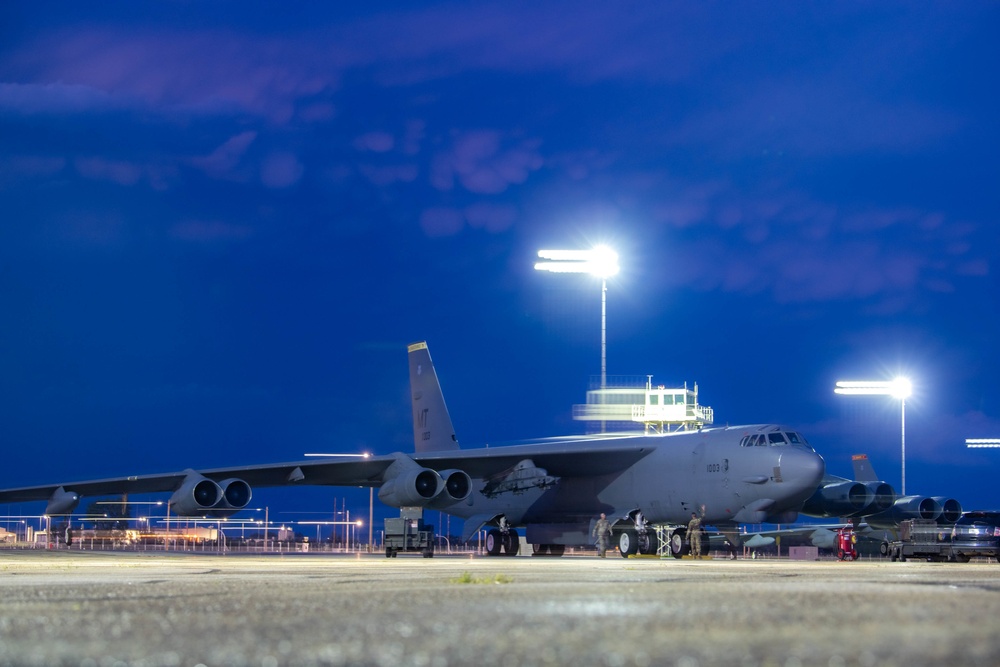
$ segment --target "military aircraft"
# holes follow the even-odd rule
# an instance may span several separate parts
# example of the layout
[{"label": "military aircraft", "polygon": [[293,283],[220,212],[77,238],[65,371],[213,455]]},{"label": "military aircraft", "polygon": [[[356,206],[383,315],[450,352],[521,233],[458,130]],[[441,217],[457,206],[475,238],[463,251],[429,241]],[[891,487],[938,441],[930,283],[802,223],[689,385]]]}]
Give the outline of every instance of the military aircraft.
[{"label": "military aircraft", "polygon": [[515,555],[521,546],[517,529],[523,527],[527,541],[537,554],[561,555],[567,546],[592,544],[591,531],[596,516],[603,512],[611,519],[620,554],[657,553],[660,545],[654,525],[669,525],[669,552],[679,558],[686,548],[684,527],[695,511],[704,521],[735,537],[738,523],[792,522],[805,501],[813,496],[825,473],[825,462],[796,431],[772,424],[717,428],[661,434],[623,434],[556,438],[505,446],[460,449],[426,342],[408,346],[415,452],[399,452],[356,460],[325,459],[135,476],[0,490],[0,503],[46,500],[48,515],[72,513],[83,496],[170,492],[169,509],[179,516],[226,517],[249,505],[253,487],[308,485],[377,487],[379,499],[388,506],[439,510],[465,520],[463,541],[486,528],[485,546],[489,555]]}]

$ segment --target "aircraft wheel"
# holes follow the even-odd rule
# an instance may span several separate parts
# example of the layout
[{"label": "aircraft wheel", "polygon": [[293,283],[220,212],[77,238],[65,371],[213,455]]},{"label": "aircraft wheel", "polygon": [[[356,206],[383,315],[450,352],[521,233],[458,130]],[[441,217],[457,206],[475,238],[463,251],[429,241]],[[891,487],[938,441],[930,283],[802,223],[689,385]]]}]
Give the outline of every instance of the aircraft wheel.
[{"label": "aircraft wheel", "polygon": [[686,529],[678,528],[671,534],[669,544],[670,552],[673,557],[678,559],[684,557],[682,556],[690,550],[686,540]]},{"label": "aircraft wheel", "polygon": [[656,531],[648,530],[638,535],[638,553],[646,555],[654,555],[657,553],[659,546],[658,538],[655,532]]},{"label": "aircraft wheel", "polygon": [[500,555],[502,547],[502,535],[498,529],[491,529],[487,531],[485,544],[487,555],[494,556]]},{"label": "aircraft wheel", "polygon": [[543,556],[548,555],[549,551],[549,545],[543,544],[532,544],[532,552],[533,556]]},{"label": "aircraft wheel", "polygon": [[629,529],[624,529],[619,535],[618,545],[620,554],[625,558],[636,553],[638,546],[638,541],[636,531]]},{"label": "aircraft wheel", "polygon": [[507,534],[502,536],[502,542],[503,550],[507,556],[516,556],[519,550],[520,542],[518,533],[511,529]]}]

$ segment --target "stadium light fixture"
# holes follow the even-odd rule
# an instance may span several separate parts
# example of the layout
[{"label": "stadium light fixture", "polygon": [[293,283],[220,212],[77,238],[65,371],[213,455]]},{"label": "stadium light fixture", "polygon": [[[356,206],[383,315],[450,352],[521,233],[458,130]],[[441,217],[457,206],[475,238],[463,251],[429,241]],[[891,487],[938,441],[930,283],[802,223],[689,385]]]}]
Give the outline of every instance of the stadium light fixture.
[{"label": "stadium light fixture", "polygon": [[968,448],[1000,448],[1000,438],[970,438],[965,440],[966,444]]},{"label": "stadium light fixture", "polygon": [[909,378],[903,377],[898,377],[888,381],[837,381],[834,392],[843,395],[876,395],[891,396],[900,400],[901,410],[901,495],[906,496],[905,483],[905,400],[912,395],[912,384]]}]

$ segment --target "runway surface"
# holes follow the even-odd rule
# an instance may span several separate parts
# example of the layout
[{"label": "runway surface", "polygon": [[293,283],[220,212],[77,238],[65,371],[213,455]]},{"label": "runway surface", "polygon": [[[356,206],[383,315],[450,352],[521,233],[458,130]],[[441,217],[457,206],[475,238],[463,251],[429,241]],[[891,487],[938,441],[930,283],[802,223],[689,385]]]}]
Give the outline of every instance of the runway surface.
[{"label": "runway surface", "polygon": [[119,665],[413,665],[433,667],[451,665],[679,665],[826,665],[1000,665],[1000,563],[949,564],[869,562],[703,561],[580,557],[530,558],[407,557],[306,555],[258,556],[0,551],[0,665],[65,665],[103,667]]}]

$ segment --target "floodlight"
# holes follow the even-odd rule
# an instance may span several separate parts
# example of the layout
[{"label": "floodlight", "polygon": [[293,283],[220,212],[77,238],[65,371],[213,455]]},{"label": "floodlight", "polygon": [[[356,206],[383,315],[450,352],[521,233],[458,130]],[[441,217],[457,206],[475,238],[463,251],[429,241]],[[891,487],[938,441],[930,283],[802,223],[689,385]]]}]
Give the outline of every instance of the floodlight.
[{"label": "floodlight", "polygon": [[603,278],[607,278],[617,274],[620,270],[617,253],[606,246],[597,246],[589,250],[538,250],[538,257],[547,261],[538,262],[533,266],[537,270],[559,273],[587,273]]},{"label": "floodlight", "polygon": [[900,400],[901,413],[901,495],[906,496],[905,485],[905,400],[912,395],[912,384],[908,377],[897,377],[889,381],[837,381],[834,392],[843,395],[878,395],[891,396]]},{"label": "floodlight", "polygon": [[970,438],[965,440],[967,447],[972,448],[1000,448],[1000,438]]}]

